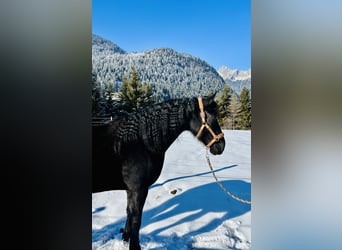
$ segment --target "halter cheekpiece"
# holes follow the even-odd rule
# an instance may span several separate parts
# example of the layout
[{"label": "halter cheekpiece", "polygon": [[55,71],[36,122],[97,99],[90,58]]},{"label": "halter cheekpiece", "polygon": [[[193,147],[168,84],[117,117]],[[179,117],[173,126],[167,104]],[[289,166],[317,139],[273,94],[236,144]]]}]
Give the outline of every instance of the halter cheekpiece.
[{"label": "halter cheekpiece", "polygon": [[197,139],[199,139],[203,132],[204,128],[205,128],[209,131],[213,138],[207,145],[204,145],[208,148],[210,148],[213,144],[217,142],[222,138],[224,137],[224,134],[222,132],[219,134],[217,136],[210,126],[206,121],[205,116],[204,107],[202,98],[198,98],[199,107],[200,111],[201,121],[202,119],[202,124],[196,136]]}]

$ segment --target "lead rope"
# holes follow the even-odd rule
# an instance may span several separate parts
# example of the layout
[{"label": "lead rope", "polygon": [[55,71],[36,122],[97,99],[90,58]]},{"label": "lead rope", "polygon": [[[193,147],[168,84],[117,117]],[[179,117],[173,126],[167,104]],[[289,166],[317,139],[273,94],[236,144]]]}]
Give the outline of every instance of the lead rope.
[{"label": "lead rope", "polygon": [[223,185],[218,179],[214,172],[214,170],[210,161],[208,151],[209,148],[207,148],[206,151],[206,156],[207,162],[210,168],[212,174],[217,183],[225,193],[234,199],[243,203],[247,204],[251,204],[251,202],[250,200],[246,200],[238,197],[233,194],[226,189]]}]

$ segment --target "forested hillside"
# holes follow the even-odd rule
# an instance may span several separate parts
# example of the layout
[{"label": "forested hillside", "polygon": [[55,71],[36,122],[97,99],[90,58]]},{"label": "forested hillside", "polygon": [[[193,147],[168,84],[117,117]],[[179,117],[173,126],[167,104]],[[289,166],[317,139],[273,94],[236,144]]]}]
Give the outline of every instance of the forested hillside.
[{"label": "forested hillside", "polygon": [[119,112],[132,112],[147,105],[164,100],[186,97],[203,96],[212,93],[218,93],[217,97],[219,108],[219,122],[222,128],[229,129],[251,129],[251,97],[250,93],[251,83],[251,70],[242,71],[231,69],[223,66],[217,71],[206,62],[189,54],[181,53],[169,48],[161,48],[140,52],[128,53],[117,45],[110,41],[93,34],[92,46],[93,88],[92,98],[93,102],[93,117],[108,117]]},{"label": "forested hillside", "polygon": [[118,46],[110,41],[93,34],[92,47],[92,60],[93,74],[96,75],[96,80],[100,86],[111,85],[113,91],[119,91],[121,86],[124,75],[129,76],[133,68],[137,71],[141,82],[150,84],[157,100],[166,100],[172,98],[206,95],[210,92],[219,92],[225,84],[223,79],[214,68],[204,61],[188,54],[178,52],[169,48],[161,48],[141,52],[127,53]]}]

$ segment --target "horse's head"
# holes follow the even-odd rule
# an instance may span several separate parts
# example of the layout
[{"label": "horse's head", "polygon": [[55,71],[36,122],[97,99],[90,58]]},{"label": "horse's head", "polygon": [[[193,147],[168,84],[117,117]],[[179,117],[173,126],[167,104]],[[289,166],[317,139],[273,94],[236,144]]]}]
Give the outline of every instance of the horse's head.
[{"label": "horse's head", "polygon": [[218,108],[216,102],[214,101],[215,95],[214,93],[213,95],[201,98],[198,98],[197,103],[195,106],[195,112],[191,115],[190,128],[191,132],[207,147],[210,148],[210,152],[215,155],[220,154],[224,151],[225,145],[225,139],[217,120],[217,110]]}]

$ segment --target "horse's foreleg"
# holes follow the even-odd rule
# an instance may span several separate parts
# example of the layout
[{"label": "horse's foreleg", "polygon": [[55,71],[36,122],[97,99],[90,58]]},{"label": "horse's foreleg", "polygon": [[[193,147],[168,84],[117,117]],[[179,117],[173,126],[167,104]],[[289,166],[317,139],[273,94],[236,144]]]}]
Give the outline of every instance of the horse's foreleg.
[{"label": "horse's foreleg", "polygon": [[125,241],[124,237],[129,238],[129,249],[132,250],[139,250],[141,249],[139,243],[139,232],[141,224],[142,212],[145,201],[147,196],[148,190],[147,188],[143,189],[139,189],[138,191],[127,191],[128,196],[127,205],[127,218],[125,230],[123,237]]}]

